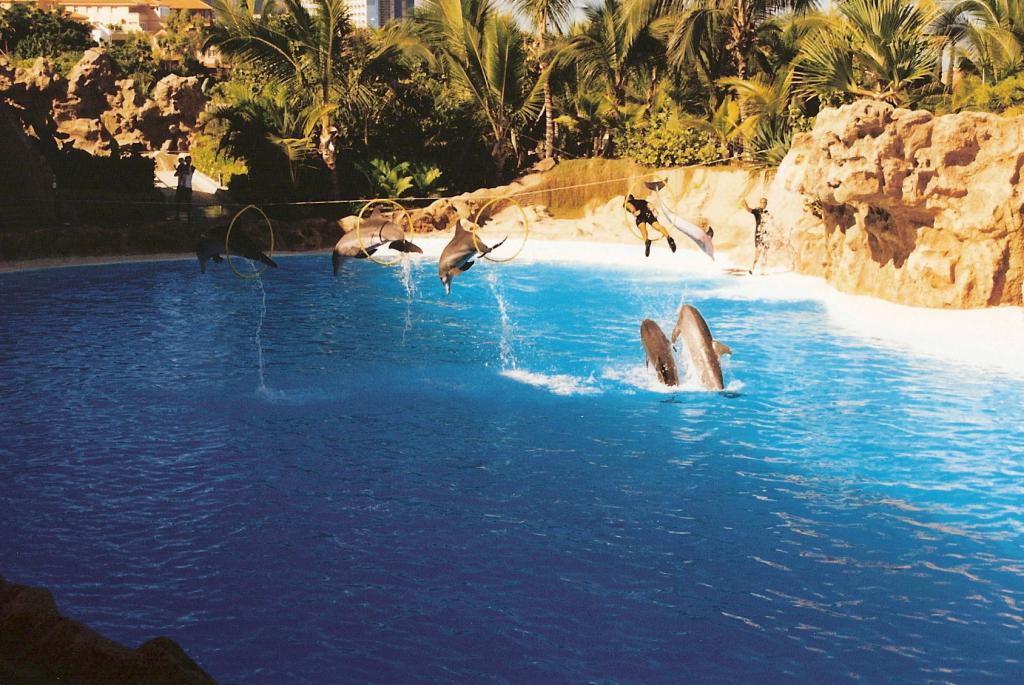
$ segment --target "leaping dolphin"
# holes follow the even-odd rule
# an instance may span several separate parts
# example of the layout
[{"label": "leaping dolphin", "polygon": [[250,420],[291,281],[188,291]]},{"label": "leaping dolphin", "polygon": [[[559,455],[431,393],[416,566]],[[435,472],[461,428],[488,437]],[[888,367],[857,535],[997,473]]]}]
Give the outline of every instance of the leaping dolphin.
[{"label": "leaping dolphin", "polygon": [[713,340],[708,325],[698,310],[691,305],[685,304],[681,306],[671,339],[673,343],[681,336],[690,358],[702,386],[710,390],[724,390],[723,376],[720,363],[720,354],[731,354],[731,350],[725,345]]},{"label": "leaping dolphin", "polygon": [[[207,261],[211,259],[216,263],[221,263],[223,259],[227,226],[222,226],[208,234],[204,234],[200,236],[196,246],[196,254],[202,273],[206,272]],[[277,269],[277,264],[269,257],[251,240],[243,235],[233,233],[228,246],[230,254],[254,261],[258,261]]]},{"label": "leaping dolphin", "polygon": [[660,382],[667,386],[679,386],[679,379],[678,372],[670,342],[656,322],[646,318],[640,325],[640,336],[647,358],[646,363],[654,367]]},{"label": "leaping dolphin", "polygon": [[332,254],[333,275],[337,275],[345,259],[352,258],[362,259],[374,254],[377,250],[386,245],[392,249],[402,252],[410,252],[423,253],[422,248],[405,239],[405,232],[400,225],[384,217],[378,206],[370,216],[362,220],[358,231],[354,229],[344,234],[335,245]]},{"label": "leaping dolphin", "polygon": [[468,270],[475,263],[473,259],[478,254],[482,257],[500,246],[507,240],[507,236],[496,244],[490,247],[483,243],[478,236],[475,240],[472,233],[464,228],[461,219],[456,222],[454,236],[442,251],[438,263],[438,274],[447,294],[451,293],[451,281],[457,275]]}]

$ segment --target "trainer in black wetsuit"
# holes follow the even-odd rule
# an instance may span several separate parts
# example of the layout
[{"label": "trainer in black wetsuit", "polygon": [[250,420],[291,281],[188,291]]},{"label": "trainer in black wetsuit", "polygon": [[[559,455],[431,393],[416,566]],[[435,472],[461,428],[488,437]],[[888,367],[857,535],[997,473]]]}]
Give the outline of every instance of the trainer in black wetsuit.
[{"label": "trainer in black wetsuit", "polygon": [[635,198],[630,194],[626,198],[625,207],[634,215],[637,226],[645,243],[645,256],[649,256],[652,241],[648,237],[647,225],[652,226],[664,235],[672,252],[676,252],[676,245],[666,228],[661,225],[647,201]]},{"label": "trainer in black wetsuit", "polygon": [[753,215],[755,222],[754,242],[755,252],[754,262],[750,271],[752,274],[759,263],[766,256],[767,248],[767,229],[766,220],[769,213],[767,209],[767,198],[761,198],[758,207],[751,208],[744,203],[745,207]]}]

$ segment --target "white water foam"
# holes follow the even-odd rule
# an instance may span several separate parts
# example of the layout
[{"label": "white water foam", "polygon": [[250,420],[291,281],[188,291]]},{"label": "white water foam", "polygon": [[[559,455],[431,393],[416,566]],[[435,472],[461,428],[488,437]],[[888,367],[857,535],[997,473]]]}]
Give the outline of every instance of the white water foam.
[{"label": "white water foam", "polygon": [[[687,368],[679,386],[671,387],[665,385],[658,380],[657,375],[653,369],[644,364],[632,364],[605,368],[602,372],[602,378],[635,389],[662,394],[672,394],[680,392],[719,392],[704,388],[700,383],[696,375]],[[740,392],[745,385],[737,379],[732,379],[723,390],[731,393]]]},{"label": "white water foam", "polygon": [[565,374],[548,374],[528,371],[521,369],[506,369],[501,372],[502,376],[531,386],[545,388],[554,394],[562,396],[585,395],[596,395],[602,393],[602,389],[594,384],[593,377],[585,379]]},{"label": "white water foam", "polygon": [[506,370],[519,368],[512,344],[512,327],[504,295],[499,286],[498,274],[496,270],[489,270],[487,274],[487,281],[496,301],[500,315],[501,329],[501,335],[499,343],[499,356],[502,369]]}]

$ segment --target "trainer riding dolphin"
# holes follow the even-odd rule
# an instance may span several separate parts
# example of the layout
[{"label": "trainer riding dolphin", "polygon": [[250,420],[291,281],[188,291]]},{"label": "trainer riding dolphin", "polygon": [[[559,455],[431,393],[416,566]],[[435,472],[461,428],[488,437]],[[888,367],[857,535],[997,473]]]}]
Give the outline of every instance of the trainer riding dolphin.
[{"label": "trainer riding dolphin", "polygon": [[646,364],[654,367],[660,382],[667,386],[679,386],[679,376],[672,348],[668,339],[657,323],[650,319],[644,319],[640,327],[640,338],[646,354]]},{"label": "trainer riding dolphin", "polygon": [[503,244],[507,237],[489,248],[480,239],[464,228],[461,219],[456,222],[454,237],[443,249],[438,262],[438,274],[447,294],[451,293],[451,282],[454,277],[472,267],[475,262],[473,260],[477,255],[484,256]]},{"label": "trainer riding dolphin", "polygon": [[[222,226],[206,234],[201,235],[197,241],[196,254],[202,273],[206,272],[207,261],[211,259],[216,263],[222,263],[225,252],[225,238],[227,231],[227,226]],[[232,233],[228,247],[231,255],[236,255],[246,259],[263,263],[271,267],[277,268],[277,264],[269,257],[252,240],[241,234]]]},{"label": "trainer riding dolphin", "polygon": [[377,207],[370,215],[361,221],[358,231],[354,229],[344,234],[335,245],[332,254],[332,262],[333,272],[336,277],[345,260],[349,258],[364,259],[386,245],[395,251],[423,253],[422,249],[406,239],[405,232],[400,225],[385,217]]},{"label": "trainer riding dolphin", "polygon": [[723,390],[724,386],[720,360],[722,354],[731,354],[731,348],[713,339],[706,321],[697,309],[691,305],[683,304],[680,309],[676,324],[673,330],[671,339],[673,343],[681,336],[699,381],[704,388],[711,390]]}]

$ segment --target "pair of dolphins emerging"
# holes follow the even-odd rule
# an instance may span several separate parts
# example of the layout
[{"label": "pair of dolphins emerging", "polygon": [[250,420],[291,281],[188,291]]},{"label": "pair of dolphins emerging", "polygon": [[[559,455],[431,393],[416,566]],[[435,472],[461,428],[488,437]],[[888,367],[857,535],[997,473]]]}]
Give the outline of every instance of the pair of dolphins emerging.
[{"label": "pair of dolphins emerging", "polygon": [[653,365],[660,381],[667,386],[679,386],[679,377],[672,345],[681,336],[702,387],[709,390],[724,390],[720,357],[731,352],[730,347],[713,339],[706,321],[695,307],[684,303],[680,309],[670,342],[656,322],[646,318],[640,325],[640,336],[646,355],[648,365]]},{"label": "pair of dolphins emerging", "polygon": [[[396,251],[422,253],[422,249],[405,238],[405,231],[396,223],[384,217],[378,208],[361,224],[358,233],[354,230],[343,235],[334,248],[332,255],[333,272],[336,276],[346,258],[366,258],[385,245]],[[464,228],[461,219],[456,223],[454,236],[443,249],[438,262],[438,274],[447,294],[451,293],[451,282],[454,277],[472,267],[477,255],[483,256],[500,246],[507,238],[490,247]]]}]

